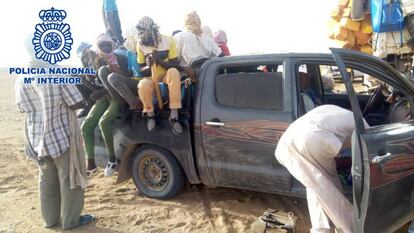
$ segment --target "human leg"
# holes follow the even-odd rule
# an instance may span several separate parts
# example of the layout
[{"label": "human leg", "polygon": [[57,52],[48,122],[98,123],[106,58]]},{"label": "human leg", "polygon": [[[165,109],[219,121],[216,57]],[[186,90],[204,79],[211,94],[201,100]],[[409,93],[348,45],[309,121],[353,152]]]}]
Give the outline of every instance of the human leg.
[{"label": "human leg", "polygon": [[65,153],[56,158],[53,159],[56,165],[59,178],[60,188],[61,201],[62,211],[62,229],[68,229],[76,227],[80,225],[80,215],[82,211],[84,203],[84,189],[78,187],[74,189],[70,189],[69,171],[70,157],[70,150],[68,149]]},{"label": "human leg", "polygon": [[181,101],[181,79],[180,74],[178,70],[174,68],[169,68],[162,81],[168,85],[169,91],[169,106],[171,111],[169,119],[170,123],[172,126],[173,132],[176,134],[181,134],[183,130],[181,125],[178,120],[178,109],[182,108]]},{"label": "human leg", "polygon": [[137,109],[141,108],[139,100],[135,93],[137,93],[137,88],[138,82],[137,80],[133,80],[129,77],[127,77],[117,73],[111,73],[108,77],[108,81],[110,84],[118,93],[129,105],[131,109]]},{"label": "human leg", "polygon": [[102,84],[104,87],[108,92],[111,97],[111,98],[115,99],[119,101],[122,99],[118,92],[115,90],[109,82],[108,79],[109,75],[112,73],[108,66],[104,66],[100,68],[98,72],[98,76],[102,83]]},{"label": "human leg", "polygon": [[[327,159],[329,151],[335,151],[336,147],[331,148],[329,144],[333,144],[338,143],[337,138],[333,135],[324,135],[304,132],[300,134],[291,135],[286,132],[280,139],[275,153],[277,160],[288,169],[291,174],[308,189],[312,190],[317,198],[318,202],[326,214],[330,218],[337,228],[341,229],[344,233],[352,232],[352,204],[346,199],[337,183],[327,171],[317,162],[313,159],[318,153],[323,154]],[[328,143],[321,140],[321,136],[333,141]],[[320,149],[316,150],[318,146]],[[315,145],[314,147],[311,143]]]},{"label": "human leg", "polygon": [[329,222],[329,220],[320,204],[318,199],[316,195],[312,190],[307,188],[306,191],[307,199],[309,214],[311,221],[312,229],[311,227],[310,233],[331,233],[331,229]]},{"label": "human leg", "polygon": [[51,157],[43,157],[39,163],[39,185],[40,207],[41,211],[44,222],[44,227],[48,228],[52,227],[58,224],[60,218],[61,204],[61,197],[60,192],[59,179],[57,169]]},{"label": "human leg", "polygon": [[99,125],[105,144],[109,157],[110,162],[115,162],[115,156],[113,140],[113,131],[112,124],[114,120],[118,117],[119,113],[119,108],[120,104],[116,100],[110,99],[109,101],[109,105],[108,107],[102,116],[99,121]]},{"label": "human leg", "polygon": [[143,105],[143,113],[147,115],[147,125],[148,131],[152,131],[155,127],[156,123],[155,121],[154,110],[153,98],[154,86],[152,81],[148,78],[143,78],[138,84],[138,93],[141,101]]},{"label": "human leg", "polygon": [[181,102],[181,79],[180,74],[178,70],[174,68],[170,68],[164,76],[162,80],[162,82],[167,84],[168,85],[169,93],[169,105],[170,109],[179,109],[182,107]]},{"label": "human leg", "polygon": [[99,126],[103,137],[108,154],[109,158],[107,165],[104,171],[104,175],[107,176],[111,176],[113,171],[116,167],[117,164],[115,155],[113,139],[113,130],[112,125],[114,120],[118,117],[119,113],[119,108],[120,104],[115,100],[111,99],[109,102],[109,106],[102,117],[101,118],[99,122]]},{"label": "human leg", "polygon": [[83,122],[81,126],[82,135],[84,140],[84,145],[86,154],[87,164],[87,170],[92,170],[97,167],[94,162],[94,131],[99,122],[100,119],[108,107],[109,103],[107,95],[96,101],[91,110],[88,114],[86,118]]}]

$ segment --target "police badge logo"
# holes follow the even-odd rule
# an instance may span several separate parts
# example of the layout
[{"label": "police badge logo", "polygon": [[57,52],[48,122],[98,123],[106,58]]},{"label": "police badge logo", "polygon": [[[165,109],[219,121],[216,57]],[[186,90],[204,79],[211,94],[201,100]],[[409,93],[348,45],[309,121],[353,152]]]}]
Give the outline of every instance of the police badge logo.
[{"label": "police badge logo", "polygon": [[35,30],[34,37],[32,41],[34,46],[35,54],[36,58],[49,62],[50,64],[54,64],[70,57],[70,52],[73,41],[71,35],[70,28],[69,24],[61,23],[66,17],[66,11],[62,10],[58,10],[53,8],[46,10],[42,10],[39,12],[39,16],[43,21],[43,23],[38,24],[35,26]]}]

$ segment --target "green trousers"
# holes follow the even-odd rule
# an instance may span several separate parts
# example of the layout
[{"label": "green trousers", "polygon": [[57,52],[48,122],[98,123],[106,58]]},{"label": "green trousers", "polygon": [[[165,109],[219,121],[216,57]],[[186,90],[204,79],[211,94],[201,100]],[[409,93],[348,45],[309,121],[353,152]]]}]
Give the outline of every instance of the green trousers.
[{"label": "green trousers", "polygon": [[95,154],[94,147],[95,143],[94,138],[94,133],[95,127],[99,125],[100,130],[102,134],[107,151],[110,158],[114,158],[115,156],[113,140],[113,135],[112,124],[114,120],[118,117],[119,111],[120,103],[107,96],[105,96],[95,102],[95,103],[88,114],[86,118],[82,124],[81,129],[84,141],[84,145],[87,159],[93,159]]},{"label": "green trousers", "polygon": [[70,229],[79,225],[80,216],[84,203],[84,190],[80,187],[74,189],[70,189],[69,170],[69,148],[65,153],[56,158],[49,157],[49,156],[42,158],[39,162],[39,187],[41,211],[45,227],[51,227],[58,224],[61,215],[62,217],[62,229]]}]

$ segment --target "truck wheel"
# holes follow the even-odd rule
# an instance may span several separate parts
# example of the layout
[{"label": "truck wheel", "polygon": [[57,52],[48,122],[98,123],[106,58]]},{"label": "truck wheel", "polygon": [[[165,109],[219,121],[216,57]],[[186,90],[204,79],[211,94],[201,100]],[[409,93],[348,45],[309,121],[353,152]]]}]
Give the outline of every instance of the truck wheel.
[{"label": "truck wheel", "polygon": [[184,174],[181,167],[173,155],[169,152],[152,147],[147,147],[138,151],[138,152],[133,160],[132,169],[132,173],[134,182],[139,191],[145,195],[153,198],[162,199],[169,199],[175,196],[183,188],[185,181]]}]

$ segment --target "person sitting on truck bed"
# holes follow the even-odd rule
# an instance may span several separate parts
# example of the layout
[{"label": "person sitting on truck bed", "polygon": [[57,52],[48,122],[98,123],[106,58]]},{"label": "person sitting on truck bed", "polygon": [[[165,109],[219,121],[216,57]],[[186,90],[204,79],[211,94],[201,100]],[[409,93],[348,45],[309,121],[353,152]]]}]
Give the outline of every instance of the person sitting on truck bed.
[{"label": "person sitting on truck bed", "polygon": [[222,52],[213,39],[204,33],[201,28],[201,21],[197,13],[198,12],[193,11],[186,16],[185,23],[185,29],[187,30],[176,34],[173,38],[177,45],[177,55],[180,60],[180,65],[184,67],[189,67],[196,61],[202,59],[206,59],[222,55]]},{"label": "person sitting on truck bed", "polygon": [[226,32],[222,30],[218,30],[214,35],[214,39],[215,41],[222,51],[223,56],[229,56],[231,55],[229,49],[227,45],[227,36]]},{"label": "person sitting on truck bed", "polygon": [[[103,89],[102,83],[100,83],[99,79],[97,74],[93,75],[87,74],[89,75],[81,75],[82,80],[82,84],[77,86],[79,90],[84,97],[86,106],[77,114],[77,118],[82,118],[86,116],[89,112],[95,102],[94,97],[96,93]],[[96,71],[102,66],[106,64],[100,59],[97,59],[98,57],[95,51],[93,50],[92,45],[86,42],[81,42],[77,49],[77,54],[81,61],[83,67],[93,67]]]},{"label": "person sitting on truck bed", "polygon": [[82,125],[82,132],[87,160],[87,170],[92,174],[96,169],[94,158],[95,151],[94,150],[94,131],[98,123],[108,153],[109,159],[104,171],[104,176],[111,176],[117,165],[113,141],[112,123],[119,116],[120,99],[109,91],[111,87],[107,80],[108,75],[114,72],[118,72],[120,68],[118,61],[119,56],[115,55],[113,52],[113,42],[109,35],[103,34],[97,38],[97,53],[98,59],[103,60],[105,65],[99,68],[98,75],[105,89],[105,90],[95,96],[96,102],[89,113]]},{"label": "person sitting on truck bed", "polygon": [[175,134],[182,134],[182,127],[179,122],[178,113],[178,109],[182,108],[181,101],[181,82],[180,71],[186,70],[179,65],[177,54],[175,41],[170,37],[160,34],[158,25],[150,18],[145,16],[146,17],[141,18],[136,26],[138,33],[139,41],[137,48],[138,63],[142,67],[141,71],[145,78],[138,83],[138,93],[143,105],[143,113],[147,121],[148,131],[152,131],[155,127],[156,123],[155,120],[153,99],[154,85],[151,78],[151,65],[155,63],[157,66],[155,75],[158,79],[160,81],[168,85],[169,95],[169,107],[171,111],[170,114],[169,119],[172,129]]},{"label": "person sitting on truck bed", "polygon": [[102,41],[100,42],[102,49],[99,49],[99,54],[103,59],[108,61],[108,67],[104,69],[110,73],[101,77],[103,83],[105,87],[108,91],[111,96],[119,102],[122,102],[122,99],[126,101],[130,107],[131,110],[141,109],[141,104],[135,93],[137,93],[137,86],[139,79],[134,78],[133,70],[129,71],[128,68],[128,57],[114,52],[116,46],[108,34],[103,34],[100,39]]},{"label": "person sitting on truck bed", "polygon": [[310,79],[307,73],[301,72],[299,72],[299,86],[301,94],[302,99],[304,104],[305,111],[307,112],[311,110],[322,103],[320,101],[318,98],[315,93],[310,87]]},{"label": "person sitting on truck bed", "polygon": [[278,143],[275,153],[276,158],[282,165],[286,167],[291,174],[306,187],[308,205],[312,226],[311,232],[331,232],[328,215],[336,227],[346,233],[352,232],[352,203],[342,194],[340,182],[338,176],[334,157],[342,150],[351,147],[351,137],[355,128],[355,124],[353,112],[334,105],[323,105],[315,108],[301,117],[291,124],[282,136]]}]

